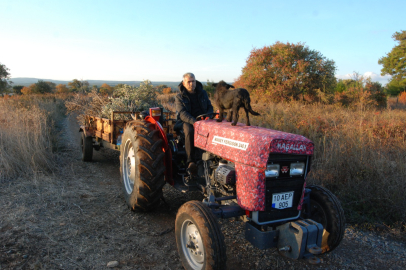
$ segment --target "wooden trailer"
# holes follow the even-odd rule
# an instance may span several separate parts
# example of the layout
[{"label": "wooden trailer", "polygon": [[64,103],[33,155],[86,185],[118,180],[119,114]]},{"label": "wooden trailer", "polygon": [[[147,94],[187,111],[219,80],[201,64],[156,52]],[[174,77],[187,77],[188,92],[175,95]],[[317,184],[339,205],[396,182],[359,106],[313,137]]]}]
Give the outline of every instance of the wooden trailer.
[{"label": "wooden trailer", "polygon": [[[121,135],[127,122],[132,121],[132,119],[142,119],[142,112],[120,111],[112,111],[110,119],[87,115],[85,117],[85,125],[80,127],[81,136],[82,160],[87,161],[91,161],[92,157],[93,149],[98,150],[102,147],[120,151]],[[173,128],[176,121],[176,113],[172,112],[162,112],[162,109],[160,108],[162,116],[160,122],[165,133],[175,134]],[[126,118],[129,120],[118,120],[118,115],[123,115],[127,116],[119,118]]]}]

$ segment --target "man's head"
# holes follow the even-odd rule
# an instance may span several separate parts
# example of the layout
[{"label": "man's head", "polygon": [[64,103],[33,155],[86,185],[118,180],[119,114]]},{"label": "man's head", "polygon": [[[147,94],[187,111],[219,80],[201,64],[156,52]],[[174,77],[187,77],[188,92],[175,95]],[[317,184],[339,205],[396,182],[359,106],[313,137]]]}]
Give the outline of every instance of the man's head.
[{"label": "man's head", "polygon": [[195,77],[193,73],[187,73],[183,75],[183,85],[187,90],[189,92],[193,93],[195,89],[196,85],[196,82]]}]

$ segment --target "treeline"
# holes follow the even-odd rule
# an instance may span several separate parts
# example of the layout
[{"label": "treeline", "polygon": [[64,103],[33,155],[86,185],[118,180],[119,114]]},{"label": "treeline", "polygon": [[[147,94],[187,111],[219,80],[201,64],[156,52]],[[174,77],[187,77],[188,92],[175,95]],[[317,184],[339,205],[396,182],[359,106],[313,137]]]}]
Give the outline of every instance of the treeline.
[{"label": "treeline", "polygon": [[[381,75],[391,75],[389,82],[384,88],[380,82],[372,82],[371,78],[366,78],[354,72],[352,79],[344,80],[336,80],[335,73],[337,68],[334,61],[323,56],[320,52],[313,50],[301,43],[296,44],[276,42],[275,44],[258,49],[253,49],[250,54],[240,76],[234,81],[234,86],[248,89],[254,99],[266,102],[271,101],[275,103],[293,100],[310,102],[320,102],[328,104],[338,103],[347,106],[359,103],[381,107],[386,105],[387,97],[400,95],[403,100],[406,96],[406,31],[395,32],[392,38],[399,43],[386,56],[379,59],[377,63],[382,64]],[[208,90],[212,91],[213,87],[207,86]]]},{"label": "treeline", "polygon": [[386,106],[387,98],[390,91],[383,87],[381,83],[372,81],[371,78],[366,78],[356,73],[353,74],[353,78],[345,80],[339,79],[337,80],[335,76],[336,66],[334,61],[326,58],[320,52],[313,50],[301,43],[296,44],[276,42],[274,45],[252,50],[240,77],[234,82],[234,86],[245,88],[249,90],[253,99],[265,102],[271,101],[275,103],[289,101],[304,101],[309,103],[318,102],[329,104],[338,103],[345,106],[361,103],[380,107]]},{"label": "treeline", "polygon": [[[356,73],[353,74],[353,78],[345,80],[338,79],[334,76],[337,69],[334,61],[325,57],[321,53],[306,46],[302,42],[298,44],[277,42],[270,46],[252,50],[243,69],[241,74],[234,83],[234,87],[242,87],[249,90],[253,99],[266,102],[303,101],[310,103],[317,102],[328,104],[340,104],[344,106],[363,104],[370,106],[382,107],[386,106],[388,96],[400,96],[406,100],[406,31],[394,33],[393,38],[398,44],[386,56],[379,59],[377,63],[382,64],[381,75],[391,75],[389,82],[384,88],[380,82],[375,82]],[[47,82],[41,80],[27,87],[19,86],[12,87],[15,94],[48,93],[52,92],[61,93],[82,93],[97,92],[103,95],[112,95],[115,89],[123,88],[123,84],[119,84],[113,87],[105,83],[99,87],[95,85],[90,86],[88,82],[75,79],[66,85]],[[0,63],[0,93],[10,86],[8,69]],[[157,92],[168,94],[173,90],[166,85],[155,86]],[[210,93],[214,93],[214,88],[209,80],[203,88]]]},{"label": "treeline", "polygon": [[[29,86],[21,86],[17,85],[12,87],[12,92],[17,95],[43,94],[48,93],[80,93],[87,94],[85,93],[95,92],[102,95],[107,96],[111,96],[116,89],[120,89],[124,87],[124,84],[118,84],[113,87],[106,83],[102,84],[99,88],[97,85],[90,86],[88,81],[75,79],[67,84],[56,84],[52,82],[40,80],[36,83],[34,83]],[[154,86],[154,90],[159,93],[165,93],[167,94],[172,92],[172,88],[165,85],[157,85],[159,86]]]}]

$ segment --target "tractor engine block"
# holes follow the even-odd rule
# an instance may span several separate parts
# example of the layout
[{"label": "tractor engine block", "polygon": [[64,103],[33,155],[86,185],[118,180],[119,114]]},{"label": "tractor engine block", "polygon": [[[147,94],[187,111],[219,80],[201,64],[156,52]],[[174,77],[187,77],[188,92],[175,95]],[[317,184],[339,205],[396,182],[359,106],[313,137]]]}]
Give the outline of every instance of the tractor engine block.
[{"label": "tractor engine block", "polygon": [[236,181],[235,174],[235,168],[228,165],[222,165],[218,167],[215,172],[215,177],[216,181],[222,185],[235,185]]}]

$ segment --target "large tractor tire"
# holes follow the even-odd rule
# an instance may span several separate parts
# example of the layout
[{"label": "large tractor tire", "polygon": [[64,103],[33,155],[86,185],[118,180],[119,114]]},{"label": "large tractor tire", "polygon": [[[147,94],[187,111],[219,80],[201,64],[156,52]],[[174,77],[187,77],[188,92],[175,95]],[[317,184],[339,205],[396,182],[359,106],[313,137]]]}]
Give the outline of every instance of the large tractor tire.
[{"label": "large tractor tire", "polygon": [[183,265],[185,269],[192,270],[201,269],[205,270],[212,269],[226,269],[226,248],[223,235],[216,219],[209,208],[201,202],[197,201],[189,201],[180,207],[177,214],[175,224],[175,233],[178,251]]},{"label": "large tractor tire", "polygon": [[164,166],[164,153],[162,149],[163,140],[159,136],[159,131],[154,129],[154,125],[143,121],[138,120],[127,123],[122,136],[122,140],[120,156],[120,167],[121,179],[125,198],[128,205],[131,209],[138,210],[149,211],[159,204],[159,202],[162,197],[162,189],[165,183],[164,176],[165,167]]},{"label": "large tractor tire", "polygon": [[334,250],[339,245],[343,238],[345,230],[345,219],[344,212],[339,201],[336,196],[327,189],[323,187],[315,185],[310,185],[305,188],[311,189],[310,198],[310,210],[308,214],[305,208],[304,212],[305,216],[317,222],[322,224],[324,228],[322,242],[322,253],[328,252]]},{"label": "large tractor tire", "polygon": [[93,138],[91,137],[86,137],[85,133],[83,132],[81,132],[81,143],[82,157],[82,161],[89,162],[87,161],[92,161],[93,153]]}]

